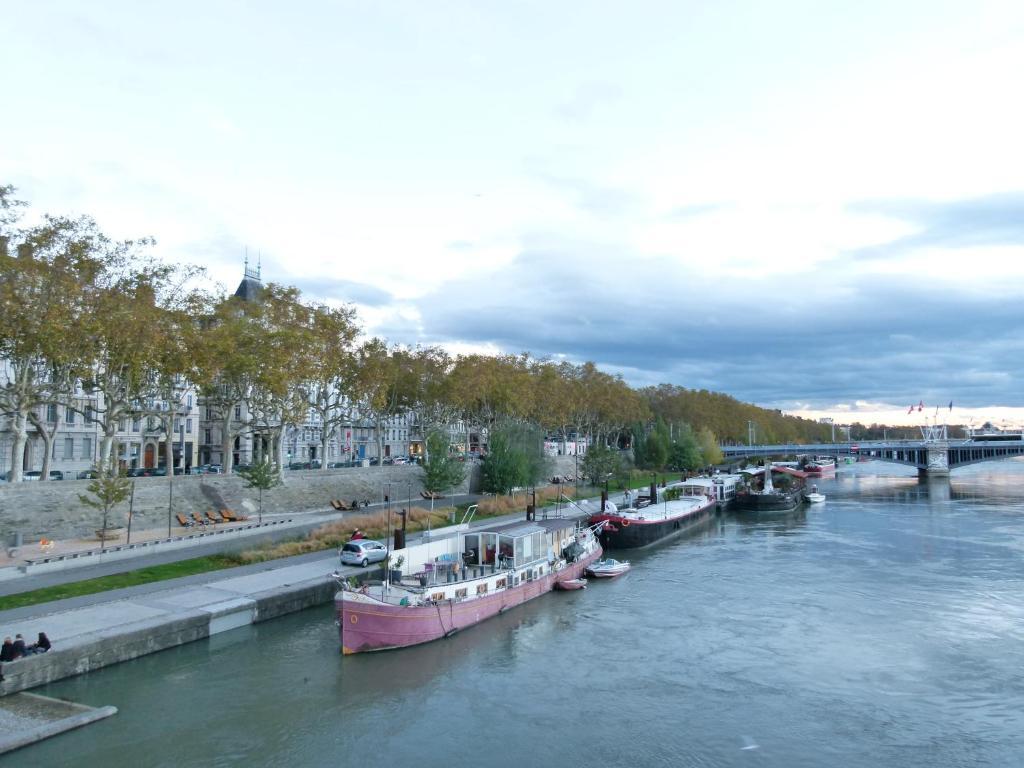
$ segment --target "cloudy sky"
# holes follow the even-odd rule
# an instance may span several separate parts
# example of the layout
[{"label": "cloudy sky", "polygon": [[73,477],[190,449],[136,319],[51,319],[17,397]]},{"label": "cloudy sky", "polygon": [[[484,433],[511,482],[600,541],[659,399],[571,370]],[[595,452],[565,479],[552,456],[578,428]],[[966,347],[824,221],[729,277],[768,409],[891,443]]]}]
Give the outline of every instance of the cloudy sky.
[{"label": "cloudy sky", "polygon": [[215,279],[233,289],[246,251],[261,254],[264,279],[299,285],[312,298],[356,304],[367,331],[397,341],[593,361],[637,385],[662,382],[721,391],[761,405],[865,421],[903,417],[910,403],[955,405],[952,420],[1024,418],[1024,98],[1024,3],[975,1],[631,2],[186,2],[6,2],[0,20],[4,118],[0,123],[0,183],[14,183],[37,210],[91,213],[116,237],[153,235],[161,258],[205,264]]}]

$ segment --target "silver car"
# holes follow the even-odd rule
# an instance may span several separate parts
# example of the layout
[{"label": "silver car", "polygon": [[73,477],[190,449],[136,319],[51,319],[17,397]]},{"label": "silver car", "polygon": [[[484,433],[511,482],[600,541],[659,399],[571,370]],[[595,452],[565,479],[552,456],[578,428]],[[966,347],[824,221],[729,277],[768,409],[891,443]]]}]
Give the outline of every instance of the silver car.
[{"label": "silver car", "polygon": [[383,561],[388,553],[387,547],[379,541],[361,539],[351,541],[342,546],[340,553],[340,560],[342,565],[358,565],[365,568],[369,563]]}]

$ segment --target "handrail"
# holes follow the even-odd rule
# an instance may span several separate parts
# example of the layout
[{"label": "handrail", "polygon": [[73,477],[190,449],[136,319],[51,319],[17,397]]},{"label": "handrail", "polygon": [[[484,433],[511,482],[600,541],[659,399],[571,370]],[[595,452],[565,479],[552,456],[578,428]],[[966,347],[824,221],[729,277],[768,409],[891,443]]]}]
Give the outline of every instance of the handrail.
[{"label": "handrail", "polygon": [[462,524],[467,524],[472,521],[474,515],[479,505],[477,504],[471,504],[467,509],[462,520]]}]

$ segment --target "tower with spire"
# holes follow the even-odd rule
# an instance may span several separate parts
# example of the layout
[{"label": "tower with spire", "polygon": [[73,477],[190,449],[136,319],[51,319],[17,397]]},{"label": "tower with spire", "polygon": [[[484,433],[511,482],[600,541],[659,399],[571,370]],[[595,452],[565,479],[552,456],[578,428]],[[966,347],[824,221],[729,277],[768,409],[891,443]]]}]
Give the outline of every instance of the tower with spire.
[{"label": "tower with spire", "polygon": [[244,263],[244,274],[243,278],[235,292],[234,296],[248,302],[258,301],[263,288],[261,280],[261,264],[259,259],[255,267],[250,267],[248,255],[246,255]]}]

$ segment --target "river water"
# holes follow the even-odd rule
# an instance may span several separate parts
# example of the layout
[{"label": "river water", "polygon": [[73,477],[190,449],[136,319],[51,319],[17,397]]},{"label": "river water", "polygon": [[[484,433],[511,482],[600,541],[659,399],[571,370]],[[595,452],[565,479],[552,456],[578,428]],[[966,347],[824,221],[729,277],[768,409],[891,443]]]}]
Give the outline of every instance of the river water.
[{"label": "river water", "polygon": [[906,468],[878,463],[841,467],[836,478],[817,482],[829,501],[782,518],[723,515],[696,534],[631,557],[635,568],[622,578],[577,592],[551,594],[447,640],[396,652],[340,657],[331,608],[314,609],[48,686],[38,692],[120,709],[115,717],[7,756],[5,764],[24,766],[413,766],[417,768],[483,766],[1015,766],[1024,764],[1024,462],[1012,460],[956,470],[951,480],[920,481]]}]

